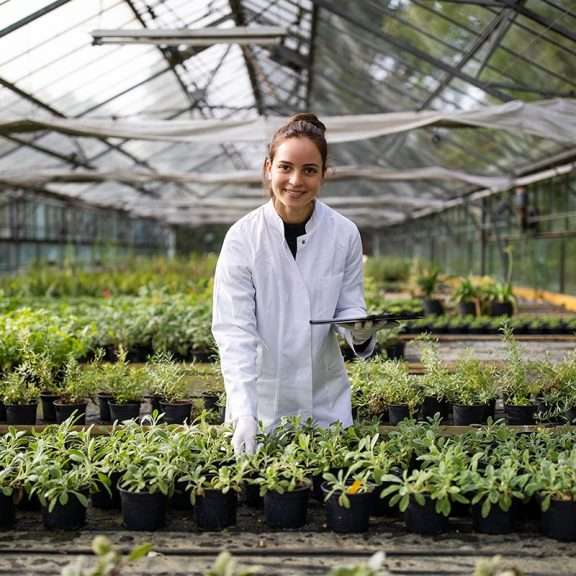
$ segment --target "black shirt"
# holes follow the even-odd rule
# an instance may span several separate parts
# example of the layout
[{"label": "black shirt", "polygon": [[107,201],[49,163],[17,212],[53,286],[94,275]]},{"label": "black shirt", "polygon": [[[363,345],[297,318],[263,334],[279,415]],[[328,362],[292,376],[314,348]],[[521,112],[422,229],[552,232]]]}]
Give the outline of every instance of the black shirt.
[{"label": "black shirt", "polygon": [[296,258],[297,248],[297,239],[298,237],[306,234],[306,230],[305,227],[308,220],[306,222],[300,223],[288,223],[284,222],[284,235],[290,250],[294,258]]}]

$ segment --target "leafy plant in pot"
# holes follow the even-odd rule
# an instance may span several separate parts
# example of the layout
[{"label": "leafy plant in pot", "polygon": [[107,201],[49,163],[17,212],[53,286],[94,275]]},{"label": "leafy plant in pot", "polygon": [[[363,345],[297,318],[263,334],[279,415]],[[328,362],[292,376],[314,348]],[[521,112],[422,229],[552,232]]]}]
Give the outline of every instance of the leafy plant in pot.
[{"label": "leafy plant in pot", "polygon": [[9,528],[13,526],[16,520],[15,507],[15,497],[17,492],[21,489],[22,481],[22,473],[24,466],[24,461],[26,456],[24,451],[27,444],[24,432],[11,429],[5,434],[0,437],[0,528]]},{"label": "leafy plant in pot", "polygon": [[163,526],[165,521],[167,498],[173,494],[174,488],[174,481],[177,470],[169,450],[163,449],[152,442],[147,446],[136,443],[123,453],[125,469],[118,483],[118,489],[120,493],[123,522],[124,526],[130,530],[145,531],[155,530]]},{"label": "leafy plant in pot", "polygon": [[470,467],[465,476],[465,492],[471,497],[473,526],[477,532],[492,534],[505,534],[513,531],[515,523],[514,504],[524,500],[525,496],[524,488],[530,475],[522,472],[518,463],[509,457],[499,462],[489,463],[484,467],[478,465],[482,454],[475,454],[472,459]]},{"label": "leafy plant in pot", "polygon": [[152,394],[158,396],[160,408],[164,415],[165,422],[169,424],[182,424],[191,418],[192,401],[190,399],[184,369],[174,361],[170,353],[160,353],[155,355],[145,369],[149,389]]},{"label": "leafy plant in pot", "polygon": [[482,363],[471,355],[470,351],[466,351],[457,361],[452,377],[452,383],[450,387],[451,400],[453,405],[453,419],[454,425],[463,426],[474,424],[483,424],[489,416],[494,417],[494,403],[497,396],[497,391],[495,383],[495,370],[493,365]]},{"label": "leafy plant in pot", "polygon": [[387,405],[390,423],[395,425],[405,418],[409,418],[415,414],[422,400],[422,392],[414,376],[410,375],[406,363],[396,360],[386,360],[379,363],[378,370],[378,378],[373,389],[370,394],[370,404]]},{"label": "leafy plant in pot", "polygon": [[119,351],[118,359],[116,363],[105,365],[103,368],[103,376],[107,379],[113,398],[109,401],[110,413],[112,421],[120,421],[138,418],[140,413],[140,407],[145,385],[144,379],[137,368],[131,366],[127,363],[125,350],[121,348]]},{"label": "leafy plant in pot", "polygon": [[514,313],[514,307],[516,300],[511,282],[507,281],[508,282],[495,282],[485,288],[485,295],[488,305],[488,311],[490,316],[506,316],[511,317]]},{"label": "leafy plant in pot", "polygon": [[535,400],[541,389],[538,379],[538,372],[537,365],[525,361],[518,343],[515,339],[511,328],[505,324],[503,330],[505,343],[507,351],[506,363],[496,372],[504,398],[504,406],[507,423],[511,425],[529,425],[534,423],[534,417],[536,410]]},{"label": "leafy plant in pot", "polygon": [[541,503],[542,513],[542,532],[548,537],[563,541],[576,542],[576,523],[574,519],[576,515],[576,449],[573,448],[570,452],[561,453],[556,461],[542,456],[538,462],[534,462],[530,471],[530,479],[526,486],[527,494],[536,494]]},{"label": "leafy plant in pot", "polygon": [[53,403],[60,397],[62,386],[60,379],[61,371],[47,351],[40,353],[36,352],[32,349],[28,349],[25,356],[29,374],[33,383],[36,384],[40,391],[40,398],[42,410],[42,421],[50,423],[56,421],[56,411]]},{"label": "leafy plant in pot", "polygon": [[400,338],[400,334],[404,331],[405,324],[399,323],[395,325],[378,331],[377,336],[377,346],[385,355],[389,359],[403,359],[404,357],[405,344]]},{"label": "leafy plant in pot", "polygon": [[360,533],[368,530],[370,513],[372,502],[372,491],[374,487],[370,482],[371,471],[364,466],[364,462],[359,461],[345,470],[340,470],[337,475],[328,472],[323,475],[325,482],[322,487],[324,493],[325,506],[328,528],[341,533]]},{"label": "leafy plant in pot", "polygon": [[289,451],[286,457],[274,459],[267,464],[260,474],[254,481],[260,488],[260,495],[263,496],[265,522],[270,528],[293,529],[302,527],[306,522],[308,500],[312,484],[309,474],[309,470],[299,462],[293,451]]},{"label": "leafy plant in pot", "polygon": [[436,267],[432,267],[425,269],[421,269],[418,274],[416,280],[417,285],[423,297],[423,304],[425,315],[440,315],[444,314],[444,307],[441,300],[433,298],[433,294],[437,288],[439,281],[439,271]]},{"label": "leafy plant in pot", "polygon": [[204,530],[217,531],[236,524],[237,495],[242,489],[249,467],[249,462],[243,459],[223,465],[214,461],[207,464],[200,455],[197,462],[189,471],[180,478],[181,482],[186,486],[186,490],[191,492],[191,497],[194,504],[194,516],[198,527]]},{"label": "leafy plant in pot", "polygon": [[75,422],[80,425],[85,424],[87,401],[92,389],[92,383],[90,379],[86,378],[81,367],[75,357],[70,356],[65,366],[63,383],[59,400],[54,401],[57,422],[62,423],[74,414]]},{"label": "leafy plant in pot", "polygon": [[465,277],[460,279],[459,283],[452,293],[451,299],[457,304],[459,313],[463,316],[477,316],[478,306],[478,290],[470,277]]},{"label": "leafy plant in pot", "polygon": [[30,381],[28,373],[25,365],[21,365],[8,374],[5,378],[3,388],[3,398],[6,409],[6,420],[9,425],[34,425],[36,422],[36,413],[40,391],[36,385]]},{"label": "leafy plant in pot", "polygon": [[452,382],[452,379],[446,365],[441,359],[439,352],[439,347],[437,341],[428,336],[419,337],[419,344],[421,356],[420,359],[424,369],[424,373],[420,379],[419,384],[422,391],[423,399],[420,414],[423,419],[432,418],[437,412],[442,420],[447,420],[450,414],[451,408],[449,400],[450,394],[449,388]]}]

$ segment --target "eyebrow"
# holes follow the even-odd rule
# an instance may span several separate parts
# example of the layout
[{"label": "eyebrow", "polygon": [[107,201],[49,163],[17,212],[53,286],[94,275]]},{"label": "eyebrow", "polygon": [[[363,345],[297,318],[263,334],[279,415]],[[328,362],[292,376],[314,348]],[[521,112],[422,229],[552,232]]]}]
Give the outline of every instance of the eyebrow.
[{"label": "eyebrow", "polygon": [[[319,167],[319,165],[315,163],[307,163],[302,166],[306,167]],[[287,164],[293,166],[291,165],[295,165],[291,162],[286,160],[279,160],[278,163]]]}]

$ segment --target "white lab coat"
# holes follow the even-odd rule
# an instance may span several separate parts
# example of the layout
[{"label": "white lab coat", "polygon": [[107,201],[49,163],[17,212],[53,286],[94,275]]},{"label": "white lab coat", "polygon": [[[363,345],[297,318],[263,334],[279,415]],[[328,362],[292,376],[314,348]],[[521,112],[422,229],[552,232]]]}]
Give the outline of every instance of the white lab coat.
[{"label": "white lab coat", "polygon": [[[297,415],[304,419],[312,417],[318,425],[325,427],[338,420],[347,426],[352,424],[350,387],[334,329],[329,325],[310,325],[310,319],[351,318],[365,315],[361,237],[355,224],[316,199],[313,213],[306,225],[306,234],[298,238],[296,260],[292,255],[285,239],[283,223],[271,201],[238,220],[229,230],[224,241],[215,274],[212,330],[219,349],[227,398],[226,421],[233,421],[242,416],[253,416],[262,421],[267,431],[277,425],[281,417]],[[362,355],[369,355],[375,346],[372,341]],[[345,330],[347,339],[351,343],[349,331]]]}]

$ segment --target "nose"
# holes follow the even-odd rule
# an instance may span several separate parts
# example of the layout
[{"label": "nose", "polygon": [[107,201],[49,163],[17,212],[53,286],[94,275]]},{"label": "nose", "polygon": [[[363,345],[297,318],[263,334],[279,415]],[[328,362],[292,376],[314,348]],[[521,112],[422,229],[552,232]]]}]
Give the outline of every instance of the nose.
[{"label": "nose", "polygon": [[290,184],[294,186],[296,186],[301,183],[302,179],[302,176],[299,170],[294,170],[291,174],[289,180]]}]

